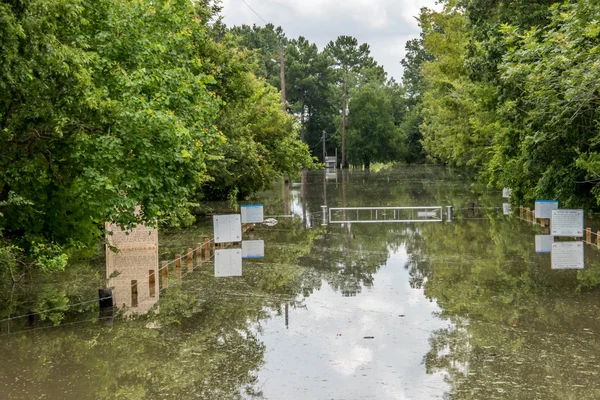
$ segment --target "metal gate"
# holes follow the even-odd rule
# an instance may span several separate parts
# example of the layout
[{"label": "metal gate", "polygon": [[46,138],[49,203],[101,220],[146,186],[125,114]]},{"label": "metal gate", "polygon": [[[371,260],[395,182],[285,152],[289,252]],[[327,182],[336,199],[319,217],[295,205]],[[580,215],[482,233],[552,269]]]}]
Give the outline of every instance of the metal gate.
[{"label": "metal gate", "polygon": [[355,207],[329,208],[329,223],[367,223],[382,222],[387,223],[398,222],[402,223],[413,222],[443,222],[442,206],[433,206],[431,207]]}]

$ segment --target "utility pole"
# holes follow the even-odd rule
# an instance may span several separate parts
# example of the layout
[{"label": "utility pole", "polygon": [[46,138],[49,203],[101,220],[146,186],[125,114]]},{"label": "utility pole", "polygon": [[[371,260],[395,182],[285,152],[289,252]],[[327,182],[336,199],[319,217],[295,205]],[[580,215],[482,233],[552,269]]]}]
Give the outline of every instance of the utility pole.
[{"label": "utility pole", "polygon": [[284,50],[283,43],[284,42],[280,41],[280,70],[281,90],[282,112],[287,113],[286,93],[285,78]]},{"label": "utility pole", "polygon": [[345,144],[346,136],[346,117],[347,119],[346,113],[348,105],[348,91],[347,82],[344,78],[344,103],[343,108],[342,131],[342,169],[347,169],[348,167],[346,156]]},{"label": "utility pole", "polygon": [[302,108],[301,121],[301,141],[304,142],[305,140],[305,113],[304,104]]},{"label": "utility pole", "polygon": [[323,130],[322,135],[322,139],[323,157],[323,161],[325,164],[326,160],[326,130]]}]

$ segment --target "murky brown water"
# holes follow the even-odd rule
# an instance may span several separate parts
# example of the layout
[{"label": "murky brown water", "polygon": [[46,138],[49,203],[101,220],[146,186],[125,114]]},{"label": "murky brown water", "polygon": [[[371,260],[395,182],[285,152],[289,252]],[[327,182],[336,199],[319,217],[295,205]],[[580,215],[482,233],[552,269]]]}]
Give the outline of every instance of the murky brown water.
[{"label": "murky brown water", "polygon": [[[244,232],[244,239],[264,240],[264,259],[243,259],[241,276],[215,277],[214,257],[189,269],[184,261],[179,282],[174,264],[169,267],[169,288],[159,290],[160,280],[148,279],[156,253],[130,251],[113,258],[110,271],[117,305],[123,306],[115,319],[98,321],[97,290],[105,283],[105,258],[74,262],[74,267],[56,282],[9,285],[1,296],[3,311],[0,324],[0,399],[457,399],[600,399],[600,342],[600,249],[585,245],[585,270],[550,270],[550,254],[536,254],[534,237],[542,229],[502,213],[501,191],[472,190],[470,179],[436,167],[412,167],[399,170],[326,174],[322,171],[310,172],[286,191],[284,184],[250,202],[265,204],[265,214],[279,221],[275,226],[258,225],[253,233]],[[452,222],[324,224],[321,211],[324,204],[332,207],[455,206]],[[159,260],[167,260],[202,241],[211,231],[210,218],[189,230],[159,233]],[[60,308],[42,315],[8,320],[29,311]],[[215,211],[235,211],[236,204],[214,204]],[[48,320],[63,318],[63,325],[56,327]],[[82,305],[65,308],[66,299]],[[134,296],[128,283],[137,281]]]}]

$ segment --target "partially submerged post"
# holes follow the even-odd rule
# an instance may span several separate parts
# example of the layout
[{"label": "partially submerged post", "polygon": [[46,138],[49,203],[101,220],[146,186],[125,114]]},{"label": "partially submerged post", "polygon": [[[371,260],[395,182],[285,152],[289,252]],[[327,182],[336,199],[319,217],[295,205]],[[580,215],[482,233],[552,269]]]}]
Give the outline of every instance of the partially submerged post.
[{"label": "partially submerged post", "polygon": [[168,288],[168,265],[166,261],[162,261],[161,265],[162,277],[162,288]]},{"label": "partially submerged post", "polygon": [[522,221],[523,217],[524,211],[523,205],[520,205],[520,218]]},{"label": "partially submerged post", "polygon": [[99,315],[100,319],[108,319],[113,317],[114,306],[113,303],[112,289],[108,288],[103,288],[98,290],[99,300]]},{"label": "partially submerged post", "polygon": [[194,271],[193,270],[193,250],[192,248],[188,248],[187,259],[187,264],[188,272]]},{"label": "partially submerged post", "polygon": [[591,244],[591,228],[589,227],[587,228],[585,228],[585,239],[586,243]]},{"label": "partially submerged post", "polygon": [[210,261],[211,256],[210,251],[211,253],[210,245],[211,247],[210,240],[207,238],[205,238],[204,241],[204,259],[208,261],[209,259]]},{"label": "partially submerged post", "polygon": [[180,254],[178,254],[174,257],[176,257],[176,262],[175,260],[176,268],[177,279],[180,280],[182,276],[181,271],[182,266],[181,261],[182,258]]},{"label": "partially submerged post", "polygon": [[156,270],[152,269],[150,270],[149,271],[149,296],[152,297],[152,298],[156,296],[156,280],[155,271]]},{"label": "partially submerged post", "polygon": [[134,307],[138,307],[138,281],[136,280],[132,280],[131,283],[131,307],[134,308]]}]

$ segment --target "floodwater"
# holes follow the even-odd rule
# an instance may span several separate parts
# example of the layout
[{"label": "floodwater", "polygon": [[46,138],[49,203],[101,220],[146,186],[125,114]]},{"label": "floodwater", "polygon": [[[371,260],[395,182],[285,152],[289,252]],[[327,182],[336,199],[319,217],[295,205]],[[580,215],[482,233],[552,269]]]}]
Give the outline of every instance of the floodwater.
[{"label": "floodwater", "polygon": [[[159,250],[130,249],[117,254],[73,261],[73,267],[54,282],[21,283],[3,288],[0,330],[0,399],[483,399],[600,399],[600,249],[584,245],[584,270],[551,270],[551,253],[536,253],[535,237],[544,230],[513,215],[504,215],[502,192],[473,187],[471,178],[442,168],[418,166],[377,172],[309,172],[288,186],[281,182],[275,189],[245,203],[264,203],[265,217],[276,219],[276,225],[258,224],[253,231],[243,232],[243,240],[256,240],[252,255],[259,257],[264,244],[264,258],[244,258],[239,266],[233,258],[196,259],[189,266],[185,258],[181,270],[169,263],[168,288],[157,270],[160,261],[170,261],[212,234],[212,218],[201,219],[194,228],[159,233]],[[426,214],[417,222],[388,222],[393,211],[379,211],[373,223],[337,223],[324,219],[323,207],[443,207],[443,221],[437,221],[438,214]],[[118,311],[113,318],[99,318],[97,292],[106,285],[112,287]],[[332,219],[371,218],[371,212],[332,211]],[[238,204],[216,202],[210,206],[215,213],[238,212]],[[454,206],[451,222],[446,216],[446,205]],[[26,313],[52,310],[21,318]],[[236,244],[225,249],[239,251]]]}]

